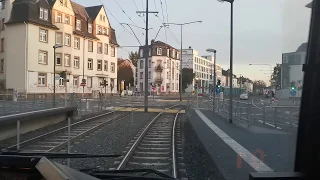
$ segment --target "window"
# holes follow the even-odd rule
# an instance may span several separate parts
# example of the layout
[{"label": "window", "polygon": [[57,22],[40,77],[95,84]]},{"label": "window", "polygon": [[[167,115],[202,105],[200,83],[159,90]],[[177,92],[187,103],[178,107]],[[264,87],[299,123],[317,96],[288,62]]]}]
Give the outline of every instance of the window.
[{"label": "window", "polygon": [[42,73],[38,73],[38,86],[46,86],[46,74]]},{"label": "window", "polygon": [[1,59],[0,64],[0,72],[3,73],[4,71],[4,59]]},{"label": "window", "polygon": [[68,7],[68,0],[65,0],[65,5],[64,3],[65,7]]},{"label": "window", "polygon": [[74,59],[74,68],[80,69],[79,68],[80,62],[79,57],[75,56]]},{"label": "window", "polygon": [[114,57],[115,57],[115,47],[111,47],[111,56]]},{"label": "window", "polygon": [[1,4],[1,8],[4,9],[5,9],[5,1],[2,1]]},{"label": "window", "polygon": [[64,79],[60,77],[59,82],[59,86],[64,86]]},{"label": "window", "polygon": [[176,80],[180,79],[179,78],[179,76],[177,72],[176,74]]},{"label": "window", "polygon": [[93,59],[88,59],[88,69],[91,69],[89,70],[93,69]]},{"label": "window", "polygon": [[65,66],[69,67],[70,65],[70,59],[71,55],[69,54],[65,54],[64,57]]},{"label": "window", "polygon": [[170,54],[169,53],[170,51],[171,50],[167,49],[167,55],[169,58]]},{"label": "window", "polygon": [[48,20],[48,9],[44,9],[44,20]]},{"label": "window", "polygon": [[39,53],[39,64],[47,64],[48,56],[48,55],[47,51],[44,51],[40,50]]},{"label": "window", "polygon": [[108,52],[108,44],[105,43],[104,46],[104,54],[106,54],[107,56]]},{"label": "window", "polygon": [[63,14],[59,13],[57,15],[57,22],[60,23],[62,22],[62,15]]},{"label": "window", "polygon": [[174,83],[172,83],[172,90],[174,90]]},{"label": "window", "polygon": [[60,1],[60,5],[63,6],[63,0],[58,0]]},{"label": "window", "polygon": [[143,49],[140,49],[140,57],[143,57]]},{"label": "window", "polygon": [[92,33],[92,24],[88,24],[88,32],[91,33]]},{"label": "window", "polygon": [[144,61],[142,60],[140,60],[140,69],[143,69],[144,67]]},{"label": "window", "polygon": [[48,36],[47,38],[48,34],[47,36],[48,31],[44,29],[40,29],[40,42],[47,42]]},{"label": "window", "polygon": [[92,77],[87,77],[87,87],[90,88],[92,87]]},{"label": "window", "polygon": [[108,61],[106,59],[104,62],[104,71],[108,71]]},{"label": "window", "polygon": [[97,43],[97,53],[102,54],[102,43]]},{"label": "window", "polygon": [[177,82],[176,87],[176,89],[177,91],[179,86]]},{"label": "window", "polygon": [[105,23],[105,16],[103,16],[103,20]]},{"label": "window", "polygon": [[0,30],[4,30],[5,28],[5,23],[4,25],[5,21],[4,17],[1,21],[1,29]]},{"label": "window", "polygon": [[157,55],[162,55],[162,48],[157,48]]},{"label": "window", "polygon": [[97,69],[98,71],[102,71],[102,60],[97,60]]},{"label": "window", "polygon": [[175,50],[172,50],[172,57],[175,58]]},{"label": "window", "polygon": [[181,59],[179,57],[181,56],[179,55],[181,54],[177,53],[177,59]]},{"label": "window", "polygon": [[148,60],[148,67],[151,68],[151,60]]},{"label": "window", "polygon": [[61,32],[57,32],[56,35],[56,44],[62,44],[62,33]]},{"label": "window", "polygon": [[111,63],[111,72],[114,73],[115,71],[115,63]]},{"label": "window", "polygon": [[76,20],[76,28],[77,30],[81,30],[81,21],[80,20]]},{"label": "window", "polygon": [[77,76],[73,76],[73,85],[74,87],[78,87],[79,83],[79,77]]},{"label": "window", "polygon": [[100,22],[102,19],[102,15],[100,13]]},{"label": "window", "polygon": [[106,29],[106,35],[110,34],[109,33],[109,29],[107,27]]},{"label": "window", "polygon": [[148,74],[148,79],[151,79],[151,71],[149,71]]},{"label": "window", "polygon": [[40,8],[40,12],[39,17],[40,19],[44,19],[44,9],[42,8]]},{"label": "window", "polygon": [[98,79],[99,87],[103,87],[103,85],[102,85],[104,81],[104,78],[100,77]]},{"label": "window", "polygon": [[140,72],[140,79],[143,79],[143,72]]},{"label": "window", "polygon": [[65,15],[65,24],[68,24],[69,26],[70,22],[70,16]]},{"label": "window", "polygon": [[76,37],[74,39],[74,48],[76,49],[80,49],[80,38]]},{"label": "window", "polygon": [[65,34],[65,46],[71,46],[71,35],[69,34]]},{"label": "window", "polygon": [[4,38],[1,38],[1,52],[4,52]]},{"label": "window", "polygon": [[101,34],[101,27],[99,26],[97,30],[97,34]]},{"label": "window", "polygon": [[93,52],[93,41],[88,41],[88,52]]},{"label": "window", "polygon": [[58,53],[56,53],[56,65],[60,65],[61,67],[62,63],[62,54]]}]

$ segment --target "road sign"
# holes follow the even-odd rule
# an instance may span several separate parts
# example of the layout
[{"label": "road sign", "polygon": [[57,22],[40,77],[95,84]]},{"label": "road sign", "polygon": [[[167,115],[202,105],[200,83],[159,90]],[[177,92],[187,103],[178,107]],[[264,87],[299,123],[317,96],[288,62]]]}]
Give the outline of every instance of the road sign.
[{"label": "road sign", "polygon": [[86,86],[86,84],[87,83],[83,82],[79,85],[84,86]]},{"label": "road sign", "polygon": [[217,94],[221,93],[220,92],[220,88],[217,88],[216,91]]},{"label": "road sign", "polygon": [[292,97],[296,96],[296,91],[295,90],[291,90],[290,94]]},{"label": "road sign", "polygon": [[152,89],[155,90],[155,86],[152,86]]}]

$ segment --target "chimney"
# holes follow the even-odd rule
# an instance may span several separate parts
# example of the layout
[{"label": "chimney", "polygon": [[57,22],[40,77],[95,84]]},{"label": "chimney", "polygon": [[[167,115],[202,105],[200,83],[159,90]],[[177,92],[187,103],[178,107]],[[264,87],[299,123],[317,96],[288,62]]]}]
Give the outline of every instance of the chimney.
[{"label": "chimney", "polygon": [[192,49],[190,45],[189,48],[190,49]]},{"label": "chimney", "polygon": [[151,41],[151,43],[152,45],[155,41],[153,38]]}]

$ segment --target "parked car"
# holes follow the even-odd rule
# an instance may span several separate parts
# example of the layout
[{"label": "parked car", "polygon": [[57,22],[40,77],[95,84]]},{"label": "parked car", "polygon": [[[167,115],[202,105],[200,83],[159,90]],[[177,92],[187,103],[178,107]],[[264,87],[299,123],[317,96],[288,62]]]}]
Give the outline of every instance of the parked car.
[{"label": "parked car", "polygon": [[248,94],[246,93],[244,93],[240,95],[240,100],[248,100],[249,98]]}]

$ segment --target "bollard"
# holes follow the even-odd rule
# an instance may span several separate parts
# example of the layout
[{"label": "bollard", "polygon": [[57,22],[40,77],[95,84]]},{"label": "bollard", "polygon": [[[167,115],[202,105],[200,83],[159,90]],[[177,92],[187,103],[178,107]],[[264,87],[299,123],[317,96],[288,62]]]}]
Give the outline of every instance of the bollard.
[{"label": "bollard", "polygon": [[[67,153],[70,154],[70,142],[71,138],[70,135],[71,131],[70,133],[71,129],[71,120],[68,116],[67,121],[68,119],[68,142],[67,149]],[[67,162],[68,167],[70,167],[70,160],[68,157]]]},{"label": "bollard", "polygon": [[20,150],[20,120],[18,120],[17,123],[17,133],[16,131],[17,135],[17,140],[16,138],[17,142],[17,150]]}]

